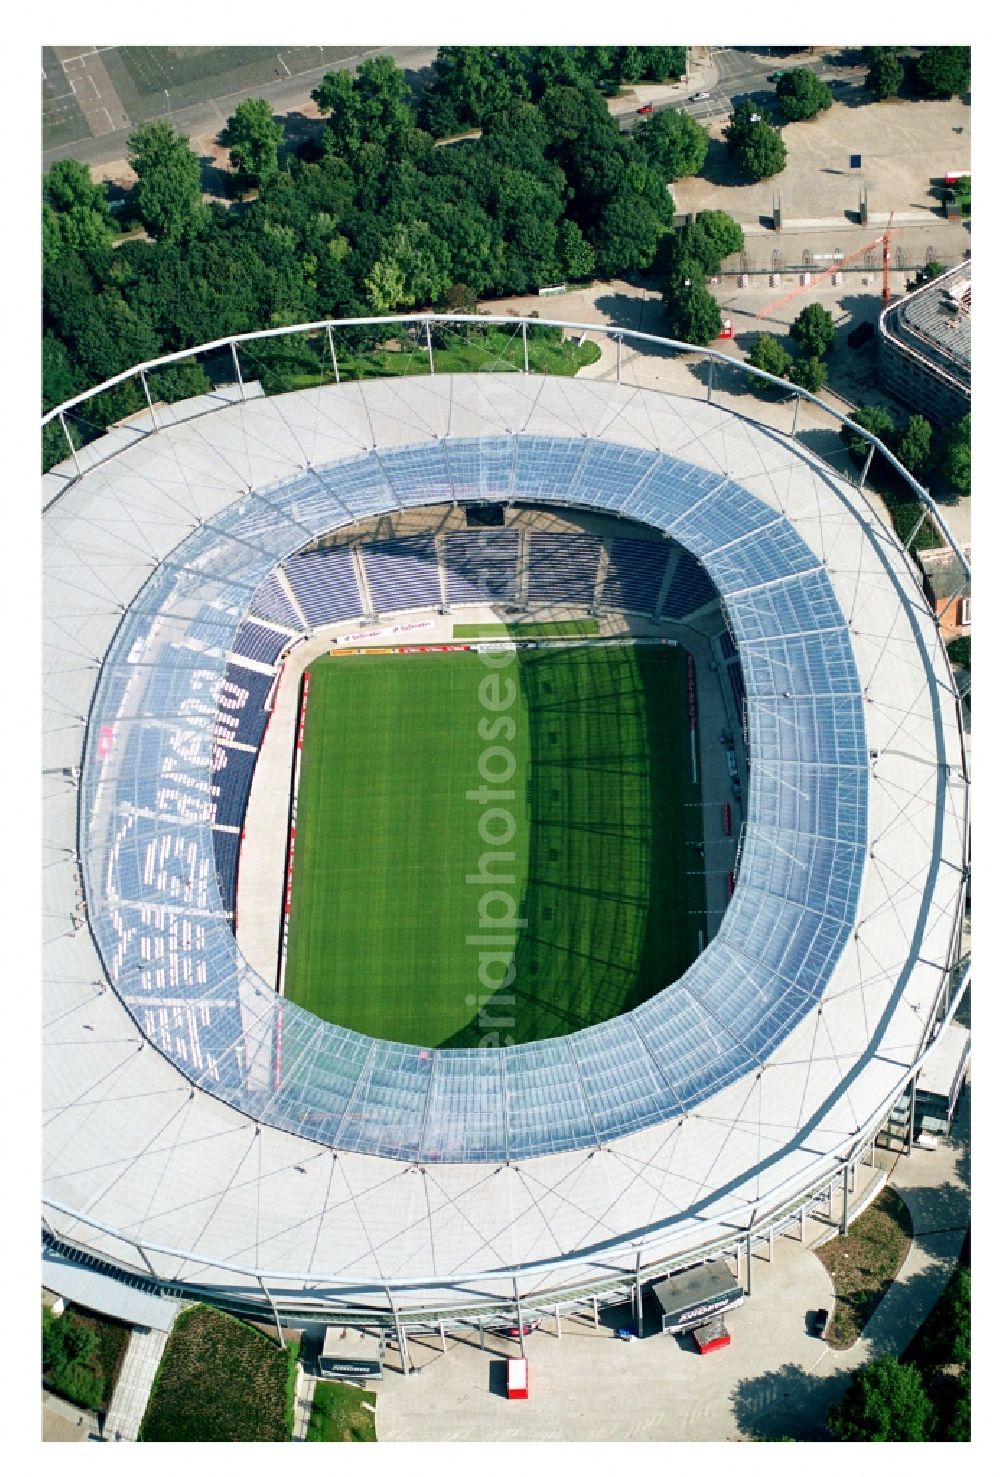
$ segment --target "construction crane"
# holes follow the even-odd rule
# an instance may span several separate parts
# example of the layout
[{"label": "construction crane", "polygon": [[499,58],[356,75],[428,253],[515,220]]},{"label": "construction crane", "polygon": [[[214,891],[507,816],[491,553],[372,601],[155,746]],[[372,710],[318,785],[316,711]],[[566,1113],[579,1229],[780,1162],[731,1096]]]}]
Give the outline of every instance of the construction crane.
[{"label": "construction crane", "polygon": [[893,213],[891,213],[885,230],[881,236],[876,238],[857,250],[841,258],[831,266],[811,279],[810,283],[798,286],[780,298],[770,303],[754,316],[758,319],[764,318],[824,278],[838,271],[845,265],[872,250],[881,243],[882,249],[882,297],[883,307],[888,306],[890,299],[889,271],[890,267],[890,236],[892,228]]}]

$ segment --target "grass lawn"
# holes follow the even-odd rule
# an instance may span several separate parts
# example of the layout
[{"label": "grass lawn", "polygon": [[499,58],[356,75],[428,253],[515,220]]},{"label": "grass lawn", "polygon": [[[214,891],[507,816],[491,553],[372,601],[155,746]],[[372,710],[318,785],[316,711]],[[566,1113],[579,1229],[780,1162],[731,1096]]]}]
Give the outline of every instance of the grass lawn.
[{"label": "grass lawn", "polygon": [[596,637],[599,633],[599,621],[595,618],[583,618],[574,620],[539,622],[535,621],[485,624],[455,624],[453,631],[455,639],[495,638],[504,639],[510,636],[545,639],[579,637]]},{"label": "grass lawn", "polygon": [[290,1382],[293,1377],[297,1344],[283,1350],[276,1341],[248,1324],[203,1304],[179,1314],[169,1336],[138,1437],[143,1442],[241,1442],[289,1440],[291,1432]]},{"label": "grass lawn", "polygon": [[[519,327],[505,329],[473,330],[466,342],[454,331],[447,346],[433,348],[434,368],[436,373],[519,372],[523,370],[523,345]],[[405,349],[380,349],[367,353],[338,352],[338,370],[341,381],[430,373],[426,348]],[[595,362],[601,357],[598,344],[588,339],[581,345],[570,339],[550,343],[528,332],[528,359],[530,373],[573,376],[584,366]],[[259,371],[268,391],[307,388],[334,381],[332,366],[321,371],[277,363],[273,366],[261,365]],[[240,347],[253,368],[253,343]]]},{"label": "grass lawn", "polygon": [[[704,928],[704,876],[690,843],[701,839],[700,790],[689,774],[685,654],[666,647],[521,650],[501,673],[467,653],[321,658],[312,665],[297,818],[295,867],[285,994],[324,1018],[371,1035],[428,1046],[464,1047],[541,1039],[573,1031],[633,1008],[682,973],[696,953],[698,928]],[[493,1011],[505,1039],[484,1042],[479,1011],[512,963],[513,973]],[[484,952],[482,915],[523,919],[516,932],[485,935],[498,943]],[[489,984],[481,983],[482,952],[489,954]],[[486,700],[510,701],[503,713],[484,706]]]},{"label": "grass lawn", "polygon": [[850,1226],[846,1236],[836,1236],[815,1252],[834,1280],[836,1299],[834,1314],[827,1338],[835,1348],[848,1348],[856,1341],[899,1271],[912,1240],[912,1222],[904,1201],[890,1188],[886,1188]]},{"label": "grass lawn", "polygon": [[376,1394],[352,1385],[329,1381],[318,1381],[315,1388],[307,1436],[308,1442],[333,1441],[376,1441],[374,1410],[364,1409],[366,1405],[375,1406]]}]

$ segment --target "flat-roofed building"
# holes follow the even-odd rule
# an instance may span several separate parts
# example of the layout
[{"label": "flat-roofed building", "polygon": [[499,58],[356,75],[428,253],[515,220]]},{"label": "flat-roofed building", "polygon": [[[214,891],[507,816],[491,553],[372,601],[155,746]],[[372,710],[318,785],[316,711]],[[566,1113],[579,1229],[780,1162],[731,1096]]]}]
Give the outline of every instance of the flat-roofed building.
[{"label": "flat-roofed building", "polygon": [[879,319],[879,382],[886,391],[939,425],[950,425],[969,411],[971,391],[971,261],[966,261],[889,306]]}]

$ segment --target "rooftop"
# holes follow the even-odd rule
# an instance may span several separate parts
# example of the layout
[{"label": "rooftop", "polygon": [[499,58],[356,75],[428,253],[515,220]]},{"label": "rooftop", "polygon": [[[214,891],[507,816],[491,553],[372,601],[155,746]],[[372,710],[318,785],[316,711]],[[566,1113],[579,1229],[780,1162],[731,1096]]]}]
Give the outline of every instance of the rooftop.
[{"label": "rooftop", "polygon": [[891,309],[884,322],[889,334],[920,353],[966,385],[970,383],[971,363],[971,261],[967,261],[910,294]]}]

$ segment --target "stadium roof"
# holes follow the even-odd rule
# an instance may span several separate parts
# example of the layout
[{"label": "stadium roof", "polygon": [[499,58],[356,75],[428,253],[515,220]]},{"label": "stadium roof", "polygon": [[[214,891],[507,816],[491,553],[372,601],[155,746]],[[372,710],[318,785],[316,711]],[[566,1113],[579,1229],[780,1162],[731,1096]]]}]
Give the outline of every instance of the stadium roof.
[{"label": "stadium roof", "polygon": [[[529,376],[443,376],[323,388],[238,404],[163,429],[93,468],[48,507],[45,521],[46,1013],[46,1193],[49,1221],[66,1235],[124,1260],[131,1240],[156,1249],[159,1274],[249,1284],[258,1271],[288,1291],[311,1283],[473,1286],[520,1267],[523,1290],[634,1260],[636,1248],[695,1245],[714,1227],[740,1226],[811,1180],[888,1106],[919,1052],[952,951],[963,881],[966,791],[961,738],[946,658],[909,562],[860,495],[792,442],[707,403],[586,381]],[[622,513],[668,531],[701,559],[724,596],[746,674],[751,765],[748,834],[739,886],[717,938],[679,982],[634,1012],[573,1036],[492,1053],[428,1052],[358,1037],[280,1001],[241,959],[220,910],[206,810],[216,694],[230,640],[258,585],[277,562],[317,535],[379,510],[437,501],[512,497]],[[74,850],[78,825],[91,931],[80,926]],[[59,773],[84,763],[79,803]]]}]

